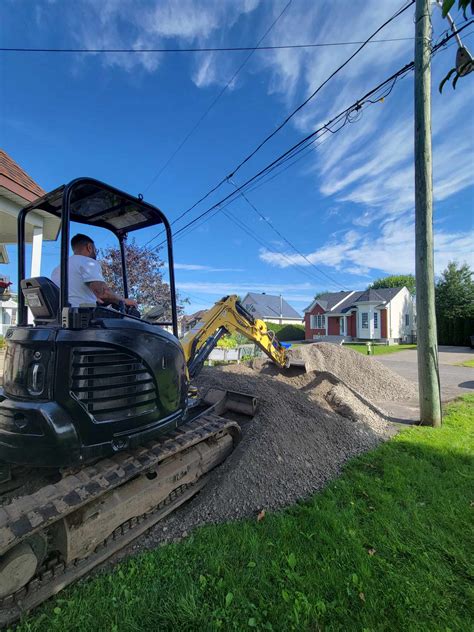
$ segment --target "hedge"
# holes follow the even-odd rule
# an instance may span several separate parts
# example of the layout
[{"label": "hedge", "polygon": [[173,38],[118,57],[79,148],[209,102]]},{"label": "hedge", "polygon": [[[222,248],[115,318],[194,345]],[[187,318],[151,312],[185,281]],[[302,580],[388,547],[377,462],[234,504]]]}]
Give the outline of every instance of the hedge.
[{"label": "hedge", "polygon": [[277,336],[280,341],[296,341],[305,339],[305,329],[304,325],[277,324],[268,322],[266,322],[267,328],[273,331]]},{"label": "hedge", "polygon": [[438,336],[438,343],[441,345],[466,346],[470,346],[470,336],[474,334],[474,318],[463,318],[459,317],[449,319],[438,316],[437,322]]}]

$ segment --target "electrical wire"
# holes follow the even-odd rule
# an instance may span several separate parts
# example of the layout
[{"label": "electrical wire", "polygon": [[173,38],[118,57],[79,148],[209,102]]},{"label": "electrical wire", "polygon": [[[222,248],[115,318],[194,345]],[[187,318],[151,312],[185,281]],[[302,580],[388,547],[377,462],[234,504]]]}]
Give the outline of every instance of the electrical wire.
[{"label": "electrical wire", "polygon": [[[324,86],[352,60],[382,29],[398,17],[411,6],[414,4],[415,0],[411,0],[397,11],[379,27],[359,46],[357,50],[353,53],[334,71],[296,108],[262,141],[259,144],[253,151],[249,154],[227,175],[191,206],[180,214],[172,223],[173,224],[180,220],[211,195],[225,183],[229,177],[232,177],[273,137],[311,100],[315,97]],[[157,234],[146,243],[148,244],[160,235]]]},{"label": "electrical wire", "polygon": [[[246,225],[229,210],[222,211],[225,216],[260,245],[267,250],[271,249],[270,245]],[[321,283],[321,279],[317,277],[307,269],[294,262],[286,253],[277,249],[278,254],[288,261],[289,265],[306,275],[309,279],[318,283]],[[336,287],[342,287],[338,284],[330,283]]]},{"label": "electrical wire", "polygon": [[[291,248],[311,266],[320,274],[324,275],[331,282],[345,290],[347,290],[347,288],[334,279],[322,269],[317,266],[293,244],[285,235],[281,233],[271,221],[261,213],[251,200],[246,195],[242,190],[239,194],[256,214],[262,220]],[[238,192],[239,188],[230,178],[229,181],[235,188]]]},{"label": "electrical wire", "polygon": [[[295,145],[242,185],[237,187],[235,191],[218,202],[181,228],[175,235],[176,240],[188,234],[195,227],[210,219],[222,211],[227,218],[235,223],[258,243],[269,249],[268,245],[228,211],[223,211],[226,207],[234,201],[236,196],[248,188],[250,183],[254,183],[252,190],[267,183],[255,184],[260,180],[284,163],[290,156],[293,160],[298,153],[303,153],[283,169],[286,170],[315,148],[315,137],[319,132],[321,136],[328,133],[326,138],[318,144],[322,144],[346,125],[351,122],[350,113],[355,109],[360,110],[366,104],[377,103],[391,93],[397,81],[408,74],[414,68],[414,63],[410,62],[370,91],[317,130]],[[438,52],[442,47],[446,47],[447,43],[454,35],[448,35],[432,49],[432,56]],[[283,257],[288,259],[290,264],[308,276],[308,271],[287,257],[285,253],[279,252]],[[338,129],[331,129],[331,125],[339,124]],[[474,20],[464,26],[469,27]],[[166,242],[160,242],[159,247]],[[369,98],[378,95],[373,99]]]},{"label": "electrical wire", "polygon": [[209,105],[179,144],[174,150],[144,190],[144,194],[153,186],[167,167],[207,116],[237,77],[241,71],[256,51],[259,45],[267,36],[290,6],[293,0],[289,0],[281,12],[267,29],[258,42],[256,47],[252,48],[249,54],[240,65],[226,84]]},{"label": "electrical wire", "polygon": [[[281,163],[283,159],[294,156],[296,151],[301,151],[306,148],[315,137],[322,132],[328,130],[335,133],[341,129],[347,121],[344,120],[348,113],[355,109],[359,109],[368,98],[379,91],[383,87],[393,81],[396,77],[401,76],[412,70],[415,65],[411,62],[402,68],[381,83],[334,117],[329,121],[312,132],[275,159],[256,174],[248,179],[244,184],[239,187],[239,191],[242,190],[265,174],[272,170]],[[184,229],[198,221],[202,217],[209,213],[238,194],[237,190],[222,199],[201,213],[176,232],[175,235],[180,234]],[[343,121],[337,130],[330,130],[331,126],[336,124],[343,119]],[[160,235],[156,235],[146,243],[148,244]]]},{"label": "electrical wire", "polygon": [[[377,103],[390,94],[398,80],[414,69],[414,62],[412,61],[401,68],[371,90],[329,121],[291,147],[239,187],[239,191],[245,188],[249,185],[280,165],[287,159],[295,156],[297,152],[305,150],[313,142],[311,139],[325,131],[337,132],[348,122],[347,115],[354,110],[358,110],[366,103]],[[221,200],[207,209],[176,232],[175,236],[180,234],[189,227],[214,210],[218,209],[225,202],[232,198],[237,191],[226,196]],[[431,54],[433,56],[455,36],[451,33],[446,35],[445,38],[433,47]],[[474,23],[474,18],[458,29],[458,33],[469,27]],[[345,117],[346,118],[337,130],[332,130],[331,126],[336,124]],[[374,99],[369,99],[385,88],[386,92]],[[146,245],[164,233],[163,232],[156,235],[149,240]],[[172,224],[176,223],[183,215],[183,214],[172,222]],[[157,246],[162,246],[163,241]]]},{"label": "electrical wire", "polygon": [[[295,44],[279,45],[257,46],[219,47],[183,48],[143,48],[139,49],[127,48],[98,48],[94,49],[74,48],[48,48],[8,47],[0,47],[0,52],[27,53],[55,53],[78,54],[128,54],[173,53],[193,53],[226,52],[265,51],[279,50],[306,49],[328,47],[335,47],[362,44],[364,40],[353,40],[349,41],[323,42],[317,43]],[[371,40],[370,43],[387,43],[403,41],[413,41],[416,37],[401,37],[397,38],[384,38]]]}]

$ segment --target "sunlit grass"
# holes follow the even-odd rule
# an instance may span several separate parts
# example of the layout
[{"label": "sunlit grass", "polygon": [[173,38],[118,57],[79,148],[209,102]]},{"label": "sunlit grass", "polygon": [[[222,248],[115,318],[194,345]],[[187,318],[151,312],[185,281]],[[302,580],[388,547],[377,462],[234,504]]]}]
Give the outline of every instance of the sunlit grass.
[{"label": "sunlit grass", "polygon": [[17,630],[27,631],[218,630],[325,630],[336,631],[423,630],[464,631],[473,629],[472,554],[473,548],[473,436],[474,396],[469,396],[448,406],[442,428],[411,427],[373,451],[351,461],[338,479],[310,500],[279,513],[266,515],[265,519],[202,528],[180,543],[167,545],[123,562],[113,572],[104,574],[69,589],[22,622]]}]

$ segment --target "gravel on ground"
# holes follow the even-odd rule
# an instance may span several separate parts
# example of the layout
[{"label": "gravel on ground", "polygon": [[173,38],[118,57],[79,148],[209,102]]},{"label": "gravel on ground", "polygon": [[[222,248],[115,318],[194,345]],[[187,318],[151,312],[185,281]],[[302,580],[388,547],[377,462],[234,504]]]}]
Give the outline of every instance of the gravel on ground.
[{"label": "gravel on ground", "polygon": [[252,420],[243,425],[243,438],[229,458],[211,474],[209,483],[199,495],[154,528],[137,547],[152,547],[163,541],[179,539],[199,525],[257,516],[260,511],[279,509],[308,497],[338,475],[346,460],[374,447],[394,434],[398,430],[372,402],[386,398],[399,400],[411,394],[412,385],[373,359],[335,345],[320,343],[303,348],[303,355],[311,372],[304,374],[295,369],[281,371],[269,362],[257,360],[248,365],[237,365],[205,368],[196,381],[201,391],[211,388],[221,388],[253,394],[259,398],[259,410]]}]

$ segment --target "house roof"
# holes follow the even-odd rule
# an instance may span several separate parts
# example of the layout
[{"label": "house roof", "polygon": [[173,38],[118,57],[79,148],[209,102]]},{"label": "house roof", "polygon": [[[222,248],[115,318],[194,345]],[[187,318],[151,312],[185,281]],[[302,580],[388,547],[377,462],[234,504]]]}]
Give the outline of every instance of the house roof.
[{"label": "house roof", "polygon": [[258,318],[278,318],[295,319],[302,320],[301,316],[283,297],[266,294],[252,293],[248,293],[242,301],[243,306]]},{"label": "house roof", "polygon": [[4,150],[0,149],[0,187],[30,202],[45,195],[45,191],[14,161]]},{"label": "house roof", "polygon": [[389,303],[403,288],[399,287],[397,288],[379,288],[376,290],[372,289],[363,291],[326,293],[314,300],[312,304],[305,309],[305,312],[311,312],[317,302],[327,312],[334,311],[334,313],[345,313],[357,305],[357,303],[368,302]]},{"label": "house roof", "polygon": [[313,301],[304,311],[306,312],[311,311],[314,307],[317,302],[321,307],[327,311],[331,311],[334,307],[354,294],[352,291],[340,291],[338,292],[329,292],[322,294],[313,300]]},{"label": "house roof", "polygon": [[388,302],[392,300],[396,294],[397,294],[401,291],[402,287],[396,288],[379,288],[375,290],[371,289],[367,290],[360,295],[356,302]]}]

